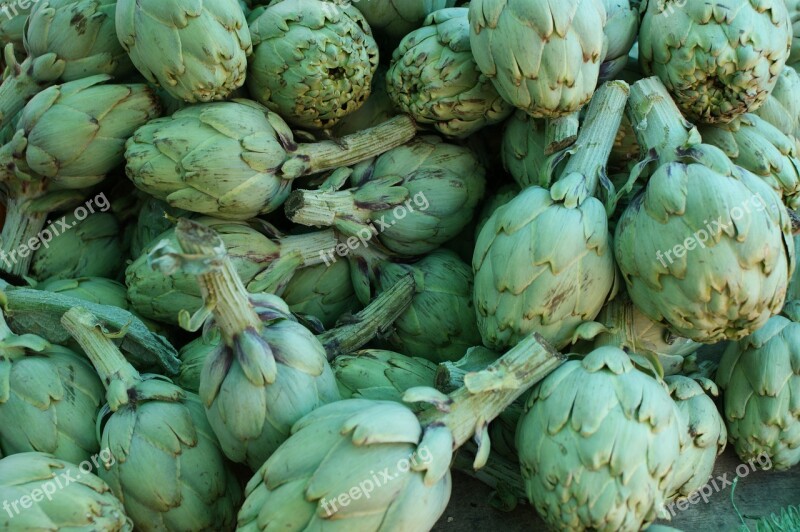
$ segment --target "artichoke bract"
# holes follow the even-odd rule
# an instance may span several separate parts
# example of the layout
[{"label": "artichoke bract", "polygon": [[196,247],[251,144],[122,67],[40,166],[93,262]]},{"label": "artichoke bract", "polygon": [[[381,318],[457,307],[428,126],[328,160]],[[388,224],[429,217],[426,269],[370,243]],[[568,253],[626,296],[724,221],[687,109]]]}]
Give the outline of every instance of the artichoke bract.
[{"label": "artichoke bract", "polygon": [[543,169],[547,167],[548,158],[545,153],[546,142],[545,137],[545,125],[543,120],[538,120],[530,117],[524,112],[518,109],[505,124],[501,153],[503,166],[521,188],[533,185],[548,187],[551,183],[541,180],[547,178]]},{"label": "artichoke bract", "polygon": [[614,81],[601,87],[593,99],[584,125],[574,146],[562,155],[571,155],[560,173],[560,179],[548,190],[535,185],[525,188],[512,200],[494,211],[479,233],[472,262],[475,279],[474,299],[480,333],[485,346],[497,350],[508,348],[534,330],[559,349],[575,341],[584,325],[594,319],[616,290],[616,275],[605,206],[594,196],[605,167],[628,95],[627,83]]},{"label": "artichoke bract", "polygon": [[296,271],[280,294],[293,313],[310,315],[318,319],[327,328],[332,328],[341,316],[354,312],[361,307],[351,280],[351,270],[349,262],[345,260],[338,260],[329,264],[324,263],[311,266]]},{"label": "artichoke bract", "polygon": [[617,530],[637,531],[655,520],[671,487],[680,452],[682,426],[677,408],[662,382],[635,367],[628,355],[618,348],[608,346],[597,349],[581,360],[570,360],[547,377],[532,392],[517,430],[517,445],[528,497],[540,516],[554,529],[613,531]]},{"label": "artichoke bract", "polygon": [[637,38],[639,26],[639,17],[638,8],[632,6],[633,2],[626,0],[602,0],[606,11],[607,19],[603,30],[607,40],[607,48],[605,57],[601,65],[599,77],[601,81],[616,79],[626,67],[628,60],[628,56]]},{"label": "artichoke bract", "polygon": [[798,153],[800,153],[800,99],[796,98],[800,91],[800,74],[794,69],[790,67],[785,67],[779,77],[774,89],[761,107],[754,113],[762,118],[777,128],[786,135],[793,137],[797,146]]},{"label": "artichoke bract", "polygon": [[786,470],[800,463],[800,407],[797,400],[797,391],[800,381],[800,301],[787,302],[782,314],[771,318],[765,325],[750,336],[728,346],[721,360],[715,379],[723,393],[724,413],[727,424],[729,441],[743,461],[758,459],[760,464],[764,455],[776,470]]},{"label": "artichoke bract", "polygon": [[473,0],[469,5],[470,35],[471,46],[478,68],[492,80],[500,95],[507,101],[536,118],[559,118],[576,112],[591,99],[599,78],[601,64],[607,47],[603,29],[606,24],[606,13],[603,0],[567,0],[556,2],[532,2],[528,0]]},{"label": "artichoke bract", "polygon": [[427,17],[422,27],[408,34],[394,52],[387,76],[387,88],[389,96],[398,108],[409,114],[420,124],[428,124],[446,137],[464,138],[489,125],[501,122],[512,112],[513,107],[502,99],[492,83],[477,67],[470,46],[468,8],[450,8],[436,11]]},{"label": "artichoke bract", "polygon": [[195,393],[199,393],[202,370],[209,355],[218,348],[221,338],[217,331],[210,331],[210,334],[198,338],[190,342],[179,350],[178,355],[181,362],[180,370],[177,376],[173,379],[175,383],[185,390]]},{"label": "artichoke bract", "polygon": [[63,315],[62,324],[81,346],[97,370],[106,388],[106,404],[97,421],[102,448],[110,456],[104,456],[98,474],[121,501],[138,530],[183,530],[226,529],[231,526],[241,494],[238,482],[231,472],[204,413],[200,399],[159,376],[140,375],[125,359],[112,340],[103,323],[84,307],[74,307]]},{"label": "artichoke bract", "polygon": [[[426,401],[433,404],[419,414],[396,402],[361,399],[348,399],[320,407],[297,422],[292,429],[292,435],[262,466],[246,487],[246,500],[239,514],[238,530],[244,531],[279,529],[354,530],[365,532],[384,530],[429,530],[446,508],[451,492],[450,466],[454,451],[474,435],[480,447],[473,466],[478,469],[485,464],[489,454],[488,423],[532,385],[563,362],[562,358],[539,338],[531,336],[485,371],[469,374],[463,387],[448,396],[430,388],[412,388],[403,395],[406,402]],[[380,478],[375,472],[389,473]]]},{"label": "artichoke bract", "polygon": [[206,414],[226,456],[236,462],[245,462],[255,471],[289,435],[291,427],[297,420],[316,408],[339,399],[338,389],[323,347],[310,331],[295,321],[285,303],[276,296],[265,294],[254,296],[248,294],[226,254],[223,242],[214,230],[182,218],[176,229],[176,236],[180,247],[188,255],[181,255],[167,242],[149,252],[151,262],[167,274],[180,269],[197,274],[197,282],[202,288],[205,305],[190,319],[187,311],[182,311],[181,324],[185,329],[196,330],[209,318],[220,333],[222,340],[217,349],[208,356],[200,378],[200,394]]},{"label": "artichoke bract", "polygon": [[7,44],[13,44],[12,49],[15,55],[25,55],[25,49],[23,44],[24,32],[24,26],[32,9],[37,4],[31,4],[24,7],[18,5],[10,5],[4,4],[0,9],[0,14],[4,15],[0,20],[0,45],[4,50]]},{"label": "artichoke bract", "polygon": [[658,76],[673,96],[678,106],[688,119],[705,123],[727,122],[739,115],[756,110],[769,96],[788,58],[792,35],[788,14],[783,0],[715,0],[706,2],[687,2],[677,9],[669,2],[648,1],[641,23],[639,45],[639,60],[645,74]]},{"label": "artichoke bract", "polygon": [[253,98],[279,114],[290,123],[303,128],[330,129],[341,119],[361,107],[370,94],[371,83],[378,64],[378,48],[368,24],[357,8],[348,3],[340,3],[323,0],[281,0],[272,3],[249,24],[255,52],[249,62],[248,87]]},{"label": "artichoke bract", "polygon": [[125,310],[129,310],[129,303],[127,299],[127,288],[119,282],[104,278],[96,277],[82,277],[84,278],[65,279],[51,278],[37,284],[36,289],[53,292],[98,304],[115,306]]},{"label": "artichoke bract", "polygon": [[245,82],[248,55],[252,54],[252,43],[244,14],[237,0],[176,0],[164,3],[160,0],[119,0],[116,15],[116,28],[118,39],[136,67],[149,82],[158,84],[176,98],[189,102],[204,102],[225,99]]},{"label": "artichoke bract", "polygon": [[296,223],[311,226],[331,226],[350,237],[348,247],[352,250],[368,248],[372,244],[378,243],[396,255],[417,256],[428,253],[454,237],[469,223],[485,189],[485,170],[474,153],[468,148],[443,142],[441,138],[434,136],[423,136],[385,153],[379,157],[356,165],[350,178],[353,188],[339,191],[325,190],[299,190],[292,193],[285,208],[288,217]]},{"label": "artichoke bract", "polygon": [[358,10],[363,14],[372,30],[393,48],[395,43],[412,31],[421,26],[428,15],[438,10],[453,7],[457,0],[371,0],[354,3]]},{"label": "artichoke bract", "polygon": [[51,344],[40,337],[32,334],[14,335],[6,324],[5,319],[0,316],[0,427],[0,449],[4,455],[34,451],[49,453],[60,459],[77,464],[88,459],[100,449],[95,434],[95,422],[100,409],[103,391],[102,384],[85,357],[63,347]]},{"label": "artichoke bract", "polygon": [[[6,457],[0,460],[0,497],[10,508],[0,513],[0,528],[7,530],[66,530],[83,531],[102,530],[108,532],[133,532],[133,524],[126,514],[122,503],[115,497],[106,483],[91,472],[92,464],[85,466],[85,462],[78,466],[45,453],[29,452]],[[26,498],[30,501],[35,492],[38,496],[33,504],[27,502],[27,509],[22,504]]]},{"label": "artichoke bract", "polygon": [[[154,94],[146,85],[103,85],[109,76],[94,76],[48,88],[36,95],[22,111],[14,138],[0,150],[0,158],[3,162],[0,178],[7,193],[7,217],[1,237],[3,257],[10,257],[0,263],[0,269],[19,275],[27,274],[33,250],[44,241],[46,214],[61,208],[73,207],[83,200],[87,203],[76,208],[87,214],[102,209],[101,195],[86,201],[87,189],[101,182],[107,174],[123,161],[124,143],[137,128],[160,113],[160,107]],[[49,232],[51,240],[56,236]]]},{"label": "artichoke bract", "polygon": [[795,267],[794,248],[788,214],[778,195],[766,182],[749,172],[734,165],[720,149],[703,143],[695,127],[684,120],[663,85],[654,77],[637,82],[632,88],[629,112],[642,148],[657,154],[657,161],[644,191],[632,200],[616,226],[615,255],[631,299],[647,317],[670,328],[676,335],[705,343],[741,338],[760,327],[783,307],[789,278]]},{"label": "artichoke bract", "polygon": [[127,175],[140,190],[177,208],[227,219],[245,220],[271,212],[280,207],[289,195],[293,180],[297,177],[353,164],[381,153],[405,142],[414,136],[415,128],[411,119],[402,117],[342,139],[316,143],[296,144],[291,130],[281,117],[257,103],[247,99],[190,106],[177,112],[170,117],[152,121],[138,130],[128,141],[125,154]]}]

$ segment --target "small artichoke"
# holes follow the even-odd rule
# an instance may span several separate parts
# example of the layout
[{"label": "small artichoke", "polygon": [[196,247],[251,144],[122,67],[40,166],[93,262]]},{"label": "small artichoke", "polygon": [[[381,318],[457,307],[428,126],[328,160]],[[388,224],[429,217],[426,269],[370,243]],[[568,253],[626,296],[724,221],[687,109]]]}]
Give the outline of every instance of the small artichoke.
[{"label": "small artichoke", "polygon": [[135,259],[143,254],[147,246],[163,233],[167,231],[175,225],[167,216],[176,219],[187,214],[184,210],[175,208],[160,200],[151,197],[147,197],[142,206],[137,218],[135,227],[131,238],[130,251],[130,256]]},{"label": "small artichoke", "polygon": [[689,120],[705,123],[728,122],[739,115],[756,110],[768,98],[789,56],[792,34],[788,13],[783,0],[713,0],[684,2],[677,10],[670,2],[648,1],[641,23],[639,45],[639,60],[646,75],[657,75],[673,96],[679,108]]},{"label": "small artichoke", "polygon": [[341,119],[359,109],[368,98],[372,80],[378,64],[378,48],[368,24],[358,9],[349,3],[341,3],[324,0],[281,0],[272,4],[249,23],[255,52],[249,63],[248,86],[252,97],[280,115],[290,123],[301,128],[330,129]]},{"label": "small artichoke", "polygon": [[[91,462],[87,472],[84,463],[77,466],[44,453],[31,452],[13,455],[0,460],[0,498],[9,506],[0,515],[0,530],[59,530],[80,531],[133,532],[133,524],[126,514],[123,505],[113,494],[108,485],[91,471]],[[24,504],[26,497],[28,509]]]},{"label": "small artichoke", "polygon": [[427,17],[422,27],[408,34],[394,52],[387,76],[387,88],[389,96],[399,109],[409,114],[420,124],[430,125],[444,136],[454,138],[465,138],[486,126],[500,122],[512,112],[513,107],[501,98],[491,81],[481,73],[476,64],[470,46],[468,8],[450,8],[436,11]]},{"label": "small artichoke", "polygon": [[354,312],[361,307],[356,295],[351,278],[351,270],[348,260],[337,260],[329,264],[319,264],[300,269],[295,273],[282,291],[281,296],[293,313],[310,315],[318,319],[326,329],[333,327],[341,316]]},{"label": "small artichoke", "polygon": [[209,355],[217,349],[222,340],[217,331],[211,331],[208,335],[196,339],[183,346],[178,352],[178,356],[181,362],[179,374],[172,380],[178,385],[185,390],[195,393],[199,393],[202,370]]},{"label": "small artichoke", "polygon": [[749,461],[764,456],[768,457],[776,470],[786,470],[800,463],[800,407],[797,390],[800,386],[800,302],[793,301],[786,304],[781,315],[772,317],[764,326],[748,337],[729,345],[722,357],[715,380],[723,392],[724,413],[727,424],[729,440],[742,460]]},{"label": "small artichoke", "polygon": [[608,346],[597,349],[582,359],[568,361],[533,389],[517,430],[517,445],[528,497],[540,516],[553,528],[563,530],[637,531],[655,520],[671,487],[680,452],[682,426],[678,410],[662,382],[635,367],[628,355],[618,348]]},{"label": "small artichoke", "polygon": [[224,99],[244,84],[248,57],[252,52],[252,44],[244,14],[237,0],[173,0],[166,2],[159,0],[119,0],[116,16],[117,37],[136,67],[149,82],[158,84],[176,98],[193,103]]},{"label": "small artichoke", "polygon": [[127,289],[125,285],[109,279],[97,277],[84,277],[69,279],[51,278],[37,284],[36,289],[52,292],[103,305],[111,305],[129,311],[129,303],[127,299]]},{"label": "small artichoke", "polygon": [[503,166],[521,188],[536,185],[549,188],[550,182],[542,182],[546,177],[544,170],[548,163],[548,158],[545,153],[545,148],[547,144],[545,137],[545,121],[529,117],[525,112],[518,110],[506,121],[502,147],[502,158]]},{"label": "small artichoke", "polygon": [[372,30],[393,48],[395,43],[412,31],[420,27],[428,15],[438,10],[452,7],[456,4],[456,0],[370,0],[353,3],[364,16]]}]

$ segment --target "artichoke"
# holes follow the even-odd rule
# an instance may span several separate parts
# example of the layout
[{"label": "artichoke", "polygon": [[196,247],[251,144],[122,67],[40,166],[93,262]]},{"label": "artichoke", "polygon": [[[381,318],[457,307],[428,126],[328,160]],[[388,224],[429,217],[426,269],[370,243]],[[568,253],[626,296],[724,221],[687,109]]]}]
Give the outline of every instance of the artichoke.
[{"label": "artichoke", "polygon": [[648,78],[635,84],[631,92],[630,115],[640,143],[646,151],[654,150],[658,160],[644,191],[629,204],[616,226],[615,255],[632,300],[647,317],[670,328],[676,335],[705,343],[741,338],[760,327],[783,306],[789,277],[794,269],[794,250],[788,214],[779,197],[769,185],[751,173],[734,165],[719,148],[702,143],[696,129],[684,121],[659,78]]},{"label": "artichoke", "polygon": [[701,2],[686,2],[677,10],[670,2],[652,1],[647,3],[640,28],[639,51],[640,64],[646,75],[657,75],[673,96],[679,108],[688,119],[705,123],[727,122],[739,115],[756,110],[767,99],[788,59],[792,32],[786,7],[782,0],[713,0]]},{"label": "artichoke", "polygon": [[[485,201],[481,210],[477,218],[477,222],[474,229],[473,240],[476,240],[486,222],[489,220],[496,210],[511,201],[521,192],[521,187],[515,184],[508,184],[501,187]],[[474,252],[474,247],[473,251],[470,255],[469,262]]]},{"label": "artichoke", "polygon": [[536,118],[559,118],[576,112],[591,99],[599,78],[601,64],[604,59],[607,46],[603,30],[606,24],[606,12],[603,0],[567,0],[556,2],[532,2],[528,0],[473,0],[468,8],[471,27],[471,46],[479,69],[492,81],[502,98]]},{"label": "artichoke", "polygon": [[50,530],[124,532],[133,532],[133,524],[126,514],[122,504],[112,493],[108,485],[91,471],[92,463],[84,462],[77,466],[44,453],[30,452],[7,457],[0,460],[0,497],[4,502],[4,511],[0,513],[0,530]]},{"label": "artichoke", "polygon": [[178,218],[187,214],[184,210],[175,208],[160,200],[150,197],[145,199],[138,216],[131,239],[130,252],[130,256],[135,259],[143,254],[147,246],[163,233],[167,231],[175,225],[169,218]]},{"label": "artichoke", "polygon": [[370,95],[364,104],[357,110],[340,119],[333,130],[333,136],[338,137],[349,135],[378,125],[390,119],[398,114],[388,94],[386,84],[386,76],[387,70],[384,66],[379,65],[372,80]]},{"label": "artichoke", "polygon": [[636,368],[628,355],[618,348],[608,346],[597,349],[581,360],[570,360],[551,374],[532,391],[517,430],[517,445],[528,497],[540,516],[553,528],[563,530],[637,531],[655,520],[671,487],[680,452],[682,426],[678,410],[661,381]]},{"label": "artichoke", "polygon": [[396,106],[413,117],[420,124],[428,124],[447,137],[464,138],[489,125],[501,122],[512,112],[513,107],[500,97],[490,80],[479,71],[470,48],[468,8],[450,8],[436,11],[427,17],[422,27],[408,34],[394,52],[387,76],[387,92]]},{"label": "artichoke", "polygon": [[106,212],[97,212],[79,220],[73,212],[48,225],[48,229],[53,232],[68,226],[69,229],[55,236],[51,242],[46,243],[32,254],[31,275],[36,279],[70,279],[80,277],[116,277],[122,268],[125,258],[122,245],[119,223],[113,214]]},{"label": "artichoke", "polygon": [[[8,216],[1,236],[3,253],[0,268],[17,275],[27,274],[33,250],[56,236],[49,228],[44,228],[47,212],[74,206],[88,197],[87,189],[101,182],[106,174],[123,161],[124,142],[139,126],[158,115],[159,107],[154,93],[144,85],[103,85],[109,76],[95,76],[48,88],[36,95],[24,108],[13,140],[0,149],[0,158],[3,162],[0,177],[7,194]],[[108,207],[102,192],[75,209],[76,216],[80,209],[84,216]]]},{"label": "artichoke", "polygon": [[452,7],[456,4],[456,0],[370,0],[353,3],[367,20],[370,28],[393,48],[395,43],[412,31],[420,27],[428,15],[438,10]]},{"label": "artichoke", "polygon": [[570,156],[551,190],[535,186],[526,187],[512,200],[494,211],[479,233],[472,263],[475,279],[474,299],[479,329],[485,346],[500,351],[511,346],[534,330],[559,349],[575,341],[586,323],[594,319],[616,290],[616,275],[605,207],[594,195],[604,170],[623,111],[628,92],[627,83],[614,81],[601,87],[593,99],[577,141],[569,151],[557,157]]},{"label": "artichoke", "polygon": [[454,451],[474,434],[480,445],[474,464],[476,469],[485,464],[489,449],[486,425],[529,387],[560,364],[562,357],[531,336],[487,370],[469,375],[465,386],[449,396],[428,388],[413,388],[405,393],[404,400],[433,402],[435,406],[428,407],[417,416],[408,408],[395,402],[361,399],[349,399],[323,406],[307,415],[294,425],[291,436],[262,466],[246,487],[246,501],[239,514],[238,529],[243,532],[274,529],[356,530],[363,532],[383,530],[430,530],[447,505],[451,489],[450,466]]},{"label": "artichoke", "polygon": [[369,96],[371,84],[378,62],[378,48],[367,23],[362,15],[353,5],[322,0],[281,0],[273,3],[249,23],[255,52],[249,63],[248,86],[253,98],[263,104],[295,126],[314,129],[331,129],[340,119],[359,109]]},{"label": "artichoke", "polygon": [[800,67],[800,0],[783,0],[785,1],[793,31],[793,37],[791,51],[788,60],[788,65],[796,69]]},{"label": "artichoke", "polygon": [[341,316],[354,312],[360,308],[351,279],[351,269],[348,261],[341,260],[329,264],[319,264],[300,269],[295,273],[282,291],[281,296],[293,313],[310,315],[320,320],[325,328],[332,328]]},{"label": "artichoke", "polygon": [[125,509],[138,530],[226,530],[231,526],[241,493],[237,480],[230,471],[205,415],[200,398],[157,376],[141,376],[126,360],[110,338],[104,324],[84,308],[75,306],[62,316],[62,324],[81,346],[97,370],[106,388],[107,403],[98,420],[98,431],[102,431],[101,446],[110,456],[104,458],[98,473],[124,505]]},{"label": "artichoke", "polygon": [[170,117],[152,121],[138,130],[128,142],[125,155],[127,175],[140,190],[175,207],[222,218],[244,220],[273,211],[283,203],[289,194],[293,179],[300,176],[349,165],[383,152],[412,138],[416,131],[410,118],[401,117],[371,130],[366,130],[334,142],[296,144],[291,130],[279,116],[256,102],[238,100],[190,106],[177,112]]},{"label": "artichoke", "polygon": [[86,277],[71,279],[61,279],[56,277],[48,279],[35,285],[38,290],[53,292],[102,305],[109,305],[128,310],[127,289],[123,284],[109,279],[97,277]]},{"label": "artichoke", "polygon": [[604,33],[607,40],[607,48],[603,62],[600,68],[600,80],[605,81],[616,79],[626,67],[628,62],[628,56],[637,38],[639,26],[639,13],[633,2],[626,0],[602,0],[607,14],[607,19],[604,28]]},{"label": "artichoke", "polygon": [[288,436],[292,425],[303,416],[323,404],[338,400],[339,393],[323,347],[310,331],[295,321],[285,303],[276,296],[265,294],[249,296],[225,252],[225,245],[214,230],[182,218],[175,229],[178,242],[187,255],[179,255],[166,241],[151,251],[149,256],[152,264],[168,274],[181,268],[196,274],[198,283],[202,288],[205,305],[189,320],[187,311],[182,311],[181,323],[184,328],[196,330],[213,315],[213,326],[218,328],[223,341],[207,358],[200,380],[200,396],[208,418],[226,456],[235,462],[245,462],[255,471]]},{"label": "artichoke", "polygon": [[422,136],[405,145],[388,151],[378,158],[356,165],[350,178],[354,188],[342,191],[320,190],[300,190],[293,192],[286,204],[286,215],[296,223],[311,226],[332,226],[350,238],[344,253],[369,248],[372,237],[392,253],[407,256],[419,256],[434,250],[457,235],[471,220],[476,206],[483,196],[485,187],[485,170],[473,152],[467,148],[444,142],[437,136]]},{"label": "artichoke", "polygon": [[549,187],[550,183],[541,181],[546,178],[542,169],[547,167],[548,159],[545,153],[546,142],[544,121],[535,119],[530,117],[522,111],[518,110],[506,122],[502,145],[502,158],[503,166],[521,188],[536,185],[543,187]]},{"label": "artichoke", "polygon": [[51,344],[39,336],[28,334],[18,336],[11,332],[4,319],[0,315],[0,428],[0,449],[3,455],[35,451],[53,454],[56,458],[77,464],[88,459],[99,450],[94,427],[100,407],[103,389],[100,381],[85,357],[63,347]]},{"label": "artichoke", "polygon": [[761,462],[761,456],[768,457],[776,470],[786,470],[800,463],[800,406],[797,399],[797,391],[800,384],[800,301],[788,302],[782,313],[769,319],[764,326],[748,337],[729,345],[721,358],[715,381],[723,391],[724,413],[727,424],[729,440],[743,462],[757,459]]},{"label": "artichoke", "polygon": [[[24,34],[24,26],[28,18],[31,10],[36,4],[30,4],[23,8],[18,4],[12,4],[6,3],[0,7],[0,15],[5,15],[0,18],[0,44],[4,50],[8,44],[13,44],[12,48],[14,55],[25,55],[26,52],[23,44]],[[7,61],[7,64],[13,64],[13,61]],[[6,65],[3,65],[3,71]]]},{"label": "artichoke", "polygon": [[800,92],[800,75],[794,68],[786,67],[781,73],[773,91],[761,107],[754,113],[762,118],[777,128],[783,133],[794,138],[799,154],[800,152],[800,101],[797,97]]},{"label": "artichoke", "polygon": [[216,350],[221,342],[221,338],[217,331],[212,331],[207,337],[200,337],[190,342],[180,349],[178,355],[181,362],[180,370],[177,376],[173,379],[175,383],[185,390],[195,393],[199,393],[202,370],[209,355]]},{"label": "artichoke", "polygon": [[172,0],[166,3],[159,0],[119,0],[116,16],[117,37],[136,67],[149,82],[158,84],[174,97],[192,103],[224,99],[244,84],[248,57],[252,52],[252,44],[244,14],[237,0]]}]

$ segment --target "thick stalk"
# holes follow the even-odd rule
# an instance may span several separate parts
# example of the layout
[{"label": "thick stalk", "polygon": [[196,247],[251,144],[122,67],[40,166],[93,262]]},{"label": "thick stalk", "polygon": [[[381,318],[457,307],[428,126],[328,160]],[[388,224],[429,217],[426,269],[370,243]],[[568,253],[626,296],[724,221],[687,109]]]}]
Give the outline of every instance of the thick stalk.
[{"label": "thick stalk", "polygon": [[435,385],[438,390],[444,393],[451,393],[464,385],[464,378],[469,373],[483,370],[498,359],[498,355],[494,352],[481,346],[470,348],[464,356],[457,361],[446,361],[439,364],[436,374],[435,381]]},{"label": "thick stalk", "polygon": [[637,353],[636,337],[633,331],[634,308],[632,302],[626,297],[621,296],[614,299],[606,305],[597,320],[608,327],[608,331],[600,334],[595,338],[594,345],[596,349],[603,346],[613,346],[622,349],[629,349]]},{"label": "thick stalk", "polygon": [[299,254],[302,266],[304,267],[317,265],[323,263],[323,257],[337,246],[338,242],[334,230],[325,230],[323,231],[317,231],[305,234],[286,236],[279,239],[280,243],[280,252],[281,256],[292,254]]},{"label": "thick stalk", "polygon": [[45,226],[47,213],[30,213],[22,206],[29,200],[11,197],[7,201],[6,219],[0,237],[0,269],[15,276],[21,277],[28,274],[33,256],[31,244],[38,248],[39,239],[38,235]]},{"label": "thick stalk", "polygon": [[287,178],[294,178],[349,166],[378,155],[410,141],[416,135],[416,125],[410,117],[402,115],[390,119],[379,125],[341,138],[336,141],[325,141],[314,143],[300,144],[281,168],[283,175]]},{"label": "thick stalk", "polygon": [[574,144],[578,135],[580,110],[574,113],[557,119],[548,120],[546,124],[545,135],[545,155],[550,155],[567,148]]},{"label": "thick stalk", "polygon": [[332,192],[315,190],[296,190],[290,195],[285,204],[285,211],[287,216],[292,222],[307,226],[317,227],[321,226],[328,227],[333,226],[337,219],[347,219],[366,224],[370,221],[370,211],[356,206],[353,193],[349,190]]},{"label": "thick stalk", "polygon": [[409,274],[402,278],[391,288],[380,295],[365,308],[350,319],[348,324],[335,328],[318,336],[328,355],[328,360],[332,360],[338,356],[352,353],[365,345],[377,335],[386,331],[392,324],[409,306],[415,293],[416,285],[413,276]]},{"label": "thick stalk", "polygon": [[430,407],[420,414],[420,422],[425,426],[437,423],[446,425],[452,432],[455,447],[460,447],[476,433],[481,431],[510,404],[563,363],[567,359],[550,346],[538,333],[534,333],[523,340],[485,370],[467,375],[464,379],[465,386],[448,395],[451,400],[444,412],[435,406]]},{"label": "thick stalk", "polygon": [[453,468],[462,472],[496,490],[508,491],[518,500],[527,502],[526,489],[520,471],[520,463],[513,462],[495,453],[491,454],[487,462],[482,468],[475,470],[473,465],[478,452],[474,445],[468,442],[456,453],[453,464]]}]

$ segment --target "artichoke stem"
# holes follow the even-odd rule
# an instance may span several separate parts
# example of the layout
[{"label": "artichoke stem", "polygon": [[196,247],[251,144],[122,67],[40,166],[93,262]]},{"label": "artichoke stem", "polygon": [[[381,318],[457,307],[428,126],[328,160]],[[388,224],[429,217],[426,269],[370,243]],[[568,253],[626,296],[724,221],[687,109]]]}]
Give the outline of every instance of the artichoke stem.
[{"label": "artichoke stem", "polygon": [[331,230],[318,231],[305,234],[286,236],[280,239],[281,256],[298,253],[301,259],[301,264],[305,267],[321,264],[324,260],[325,254],[334,249],[338,243],[335,232]]},{"label": "artichoke stem", "polygon": [[487,349],[479,347],[469,349],[465,355],[460,359],[456,361],[447,361],[440,363],[437,369],[435,379],[435,387],[444,393],[451,393],[464,386],[464,377],[471,372],[481,371],[485,369],[498,359],[497,354]]},{"label": "artichoke stem", "polygon": [[113,381],[123,381],[126,390],[131,388],[142,379],[136,370],[125,358],[119,349],[103,330],[103,325],[94,314],[85,308],[78,306],[65,312],[61,319],[61,323],[80,346],[94,366],[107,390]]},{"label": "artichoke stem", "polygon": [[520,465],[495,453],[491,454],[485,466],[476,471],[473,464],[478,451],[473,444],[468,443],[457,452],[453,464],[453,468],[462,472],[494,489],[505,489],[510,491],[517,499],[526,503],[528,501],[524,484],[520,471]]},{"label": "artichoke stem", "polygon": [[416,126],[412,118],[401,115],[390,119],[381,124],[341,138],[336,141],[328,141],[300,144],[282,168],[283,175],[289,179],[345,167],[376,156],[410,141],[416,135]]},{"label": "artichoke stem", "polygon": [[595,338],[594,347],[611,346],[628,351],[637,352],[636,335],[632,333],[634,310],[633,304],[625,295],[614,299],[606,305],[601,314],[606,326],[610,327],[607,332],[603,332]]},{"label": "artichoke stem", "polygon": [[45,225],[47,214],[43,212],[33,213],[26,212],[22,205],[25,200],[9,197],[7,203],[6,219],[0,237],[0,270],[21,277],[28,274],[33,256],[33,251],[41,245],[39,235]]},{"label": "artichoke stem", "polygon": [[534,333],[523,340],[485,370],[466,375],[464,379],[465,386],[448,395],[451,400],[446,411],[439,410],[436,405],[429,407],[418,416],[424,427],[433,424],[442,424],[450,428],[453,435],[455,447],[460,447],[475,434],[480,432],[510,404],[563,363],[567,359],[548,344],[538,333]]},{"label": "artichoke stem", "polygon": [[[580,110],[563,117],[547,121],[545,133],[545,155],[551,155],[567,148],[574,144],[577,139],[579,127],[579,118]],[[535,121],[530,121],[531,127],[534,127]]]},{"label": "artichoke stem", "polygon": [[334,192],[311,190],[295,190],[289,197],[285,205],[285,211],[287,216],[292,222],[307,226],[322,226],[329,227],[334,225],[337,219],[348,219],[367,224],[369,220],[369,211],[357,207],[352,192],[348,190]]},{"label": "artichoke stem", "polygon": [[416,284],[412,275],[408,274],[399,280],[396,284],[373,300],[366,308],[352,317],[348,324],[332,329],[318,336],[319,340],[326,349],[328,360],[332,360],[338,356],[352,353],[365,345],[377,335],[387,330],[396,319],[407,309],[411,302],[416,289]]},{"label": "artichoke stem", "polygon": [[0,128],[6,126],[24,107],[31,98],[57,81],[64,71],[64,61],[58,59],[55,54],[46,54],[39,58],[28,57],[21,63],[17,62],[13,49],[13,43],[8,43],[4,50],[4,54],[9,74],[4,79],[0,87]]}]

